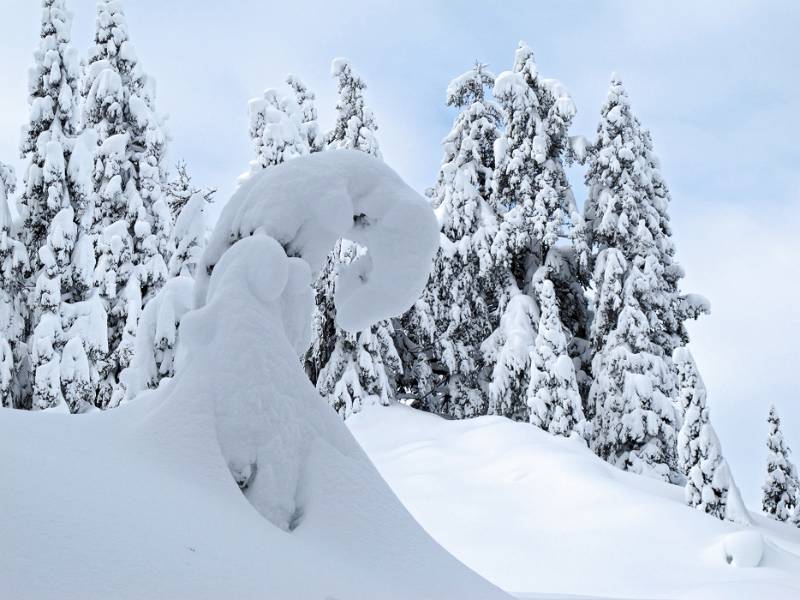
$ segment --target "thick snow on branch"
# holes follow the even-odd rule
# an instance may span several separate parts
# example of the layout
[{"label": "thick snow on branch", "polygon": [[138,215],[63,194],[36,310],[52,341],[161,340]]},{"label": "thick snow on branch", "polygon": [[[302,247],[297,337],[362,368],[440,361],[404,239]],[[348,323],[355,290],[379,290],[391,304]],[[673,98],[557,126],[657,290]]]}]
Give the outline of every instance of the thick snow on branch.
[{"label": "thick snow on branch", "polygon": [[246,181],[227,204],[213,233],[203,258],[203,268],[199,270],[195,301],[198,306],[205,304],[209,274],[225,252],[236,241],[260,232],[277,240],[289,256],[302,257],[315,273],[321,268],[328,253],[339,238],[346,238],[366,247],[366,251],[343,269],[338,280],[336,294],[337,321],[342,328],[352,332],[363,330],[378,321],[402,314],[419,296],[426,282],[438,241],[438,226],[427,202],[403,182],[398,175],[381,161],[357,151],[335,150],[296,159],[270,168]]}]

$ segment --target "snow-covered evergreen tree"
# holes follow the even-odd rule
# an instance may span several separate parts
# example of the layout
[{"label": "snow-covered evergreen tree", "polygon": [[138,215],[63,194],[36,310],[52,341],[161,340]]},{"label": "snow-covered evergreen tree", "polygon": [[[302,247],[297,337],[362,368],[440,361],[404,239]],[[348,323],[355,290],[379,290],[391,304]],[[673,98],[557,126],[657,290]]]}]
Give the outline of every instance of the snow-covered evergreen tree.
[{"label": "snow-covered evergreen tree", "polygon": [[788,521],[796,509],[800,500],[800,483],[797,470],[790,458],[790,448],[785,444],[781,428],[781,421],[774,406],[771,405],[768,418],[769,430],[767,442],[768,455],[766,480],[762,488],[762,509],[764,513],[779,521]]},{"label": "snow-covered evergreen tree", "polygon": [[676,373],[676,384],[678,403],[683,415],[683,423],[678,435],[677,446],[678,465],[682,473],[686,477],[685,496],[688,505],[697,508],[722,520],[726,517],[727,501],[730,484],[729,470],[722,456],[721,446],[710,421],[708,408],[706,404],[706,390],[693,358],[687,348],[683,347],[675,350],[673,357]]},{"label": "snow-covered evergreen tree", "polygon": [[216,188],[202,189],[194,187],[185,162],[180,161],[177,166],[176,177],[167,186],[167,198],[174,220],[170,243],[169,276],[174,277],[181,275],[194,277],[197,265],[205,246],[208,223],[206,218],[208,206],[213,202]]},{"label": "snow-covered evergreen tree", "polygon": [[394,397],[394,374],[401,371],[400,361],[392,337],[393,331],[389,322],[383,322],[367,330],[354,335],[338,330],[334,349],[326,365],[321,370],[317,384],[317,389],[343,419],[359,411],[367,404],[388,405]]},{"label": "snow-covered evergreen tree", "polygon": [[381,159],[381,154],[375,133],[378,128],[372,111],[365,105],[364,92],[366,88],[366,84],[362,78],[354,72],[348,60],[339,57],[332,62],[331,72],[333,77],[337,80],[339,99],[336,106],[337,114],[335,126],[327,135],[327,147],[332,148],[356,149]]},{"label": "snow-covered evergreen tree", "polygon": [[549,279],[544,279],[539,285],[539,305],[541,313],[533,352],[530,382],[527,391],[527,401],[530,411],[530,422],[535,425],[554,434],[568,436],[574,431],[584,434],[584,420],[582,406],[574,365],[567,351],[567,340],[560,317],[554,286]]},{"label": "snow-covered evergreen tree", "polygon": [[683,273],[675,261],[668,214],[669,196],[659,172],[649,136],[632,112],[627,94],[618,78],[614,76],[601,115],[597,140],[589,152],[586,181],[590,191],[585,210],[593,254],[594,317],[590,333],[594,356],[592,364],[593,381],[589,401],[593,409],[593,449],[600,456],[621,468],[670,480],[680,480],[675,460],[675,442],[678,419],[674,405],[675,387],[671,357],[674,350],[688,341],[684,321],[708,310],[705,301],[698,297],[679,295],[678,282]]},{"label": "snow-covered evergreen tree", "polygon": [[[412,313],[418,338],[432,347],[434,359],[446,366],[448,375],[443,389],[425,398],[424,407],[460,419],[487,413],[488,408],[483,385],[487,376],[481,346],[492,331],[491,308],[496,290],[504,284],[496,270],[491,251],[492,241],[497,230],[497,218],[490,202],[494,164],[493,146],[499,135],[500,112],[498,107],[486,98],[486,90],[493,85],[494,76],[480,63],[451,82],[447,92],[447,105],[461,110],[444,142],[444,156],[434,194],[442,222],[441,243],[428,284]],[[490,344],[487,355],[500,356],[509,338],[498,335]]]},{"label": "snow-covered evergreen tree", "polygon": [[286,96],[274,89],[267,89],[262,97],[251,100],[249,104],[250,122],[250,134],[255,150],[255,158],[251,165],[251,173],[273,165],[279,164],[296,157],[309,154],[310,150],[307,133],[303,129],[303,114],[293,97]]},{"label": "snow-covered evergreen tree", "polygon": [[169,181],[166,187],[167,202],[169,206],[174,220],[177,220],[184,207],[195,194],[201,194],[205,200],[207,204],[213,203],[218,188],[199,188],[194,185],[191,175],[190,176],[186,162],[181,160],[176,165],[176,173],[172,180]]},{"label": "snow-covered evergreen tree", "polygon": [[[91,296],[92,243],[87,226],[92,217],[89,142],[93,136],[80,136],[78,104],[79,64],[70,39],[71,17],[62,0],[43,0],[41,39],[34,55],[34,67],[30,72],[30,121],[23,133],[21,148],[23,157],[27,159],[26,183],[21,199],[21,211],[32,274],[29,319],[25,330],[30,334],[31,368],[33,372],[32,409],[46,409],[60,404],[65,396],[67,381],[62,382],[62,351],[68,343],[70,356],[75,356],[77,344],[71,340],[81,333],[75,329],[76,314],[90,315],[100,319],[91,326],[92,331],[105,326],[104,315],[82,309]],[[93,404],[97,379],[90,376],[97,372],[96,359],[91,340],[81,340],[83,353],[92,357],[79,398],[74,390],[69,394],[69,407],[74,412],[82,411]]]},{"label": "snow-covered evergreen tree", "polygon": [[83,88],[85,123],[97,131],[99,140],[94,163],[95,215],[93,230],[96,236],[97,269],[95,279],[108,312],[108,352],[102,373],[103,381],[97,404],[102,408],[116,405],[124,395],[119,382],[119,374],[131,362],[138,320],[145,303],[154,296],[166,280],[173,217],[165,197],[166,174],[163,164],[167,137],[155,108],[155,83],[144,74],[130,39],[121,0],[100,0],[98,4],[94,44],[90,51]]},{"label": "snow-covered evergreen tree", "polygon": [[[506,128],[494,145],[496,163],[492,202],[501,217],[499,230],[493,241],[492,249],[497,261],[505,266],[509,274],[498,290],[497,307],[499,319],[491,340],[510,339],[502,330],[521,317],[519,306],[527,301],[513,299],[521,293],[534,299],[533,280],[548,276],[553,282],[572,353],[581,359],[587,316],[583,286],[587,255],[583,224],[564,170],[564,160],[569,141],[567,132],[575,113],[574,104],[561,84],[541,77],[534,61],[532,49],[520,42],[513,70],[500,74],[494,85],[494,93],[506,116]],[[529,358],[533,340],[528,344],[506,345],[501,352],[495,351],[496,343],[488,343],[486,358],[492,369],[492,384],[489,389],[490,411],[524,420],[528,418],[525,390],[531,370]],[[566,246],[560,241],[571,238],[572,246]],[[536,329],[535,319],[524,329]],[[502,382],[518,380],[513,388]],[[580,364],[579,373],[588,369]]]},{"label": "snow-covered evergreen tree", "polygon": [[15,236],[15,230],[9,206],[10,197],[16,189],[16,178],[13,168],[0,161],[0,406],[4,407],[23,408],[25,393],[28,388],[29,363],[24,334],[26,310],[26,298],[25,279],[29,274],[27,253],[25,247]]},{"label": "snow-covered evergreen tree", "polygon": [[520,421],[526,421],[530,419],[529,406],[525,400],[531,373],[532,353],[536,345],[536,324],[539,319],[539,309],[532,297],[527,294],[519,292],[512,296],[507,302],[498,326],[481,346],[483,355],[488,364],[493,365],[491,377],[488,388],[488,402],[487,413],[495,415],[502,415]]},{"label": "snow-covered evergreen tree", "polygon": [[316,152],[324,149],[324,137],[320,131],[317,111],[315,103],[315,94],[309,90],[299,77],[293,75],[289,75],[286,81],[292,90],[296,104],[299,109],[300,119],[299,118],[301,132],[307,141],[308,147],[311,152]]}]

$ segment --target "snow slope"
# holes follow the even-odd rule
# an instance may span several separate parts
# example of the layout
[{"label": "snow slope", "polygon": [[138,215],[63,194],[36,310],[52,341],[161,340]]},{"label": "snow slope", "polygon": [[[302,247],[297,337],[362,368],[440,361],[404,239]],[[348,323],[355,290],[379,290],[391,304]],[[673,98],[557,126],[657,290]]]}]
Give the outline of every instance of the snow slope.
[{"label": "snow slope", "polygon": [[[554,437],[530,425],[488,416],[466,421],[450,421],[401,406],[371,408],[347,420],[351,430],[406,507],[438,542],[478,573],[521,598],[541,598],[545,594],[612,598],[727,600],[747,599],[794,600],[800,597],[800,530],[753,514],[751,528],[716,520],[684,505],[682,488],[617,470],[594,456],[579,440]],[[747,554],[760,551],[764,539],[760,567],[735,567],[753,558]],[[726,551],[734,563],[728,565]]]},{"label": "snow slope", "polygon": [[[336,301],[345,327],[364,328],[364,320],[386,318],[412,303],[424,284],[436,244],[437,228],[431,208],[382,162],[357,152],[331,151],[273,167],[247,180],[227,205],[204,256],[204,277],[195,290],[198,308],[186,314],[180,324],[175,376],[116,410],[79,416],[0,410],[0,599],[226,599],[315,600],[500,599],[508,596],[460,564],[423,531],[388,488],[342,422],[319,397],[300,366],[298,355],[307,345],[311,307],[311,273],[325,256],[321,243],[347,235],[368,249],[343,280]],[[403,235],[415,249],[412,253],[390,253]],[[326,219],[332,209],[340,218]]]}]

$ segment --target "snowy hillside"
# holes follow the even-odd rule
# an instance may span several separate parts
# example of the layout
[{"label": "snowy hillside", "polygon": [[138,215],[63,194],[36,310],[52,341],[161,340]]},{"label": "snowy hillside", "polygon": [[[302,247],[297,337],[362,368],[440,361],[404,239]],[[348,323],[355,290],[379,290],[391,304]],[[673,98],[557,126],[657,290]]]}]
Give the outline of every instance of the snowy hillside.
[{"label": "snowy hillside", "polygon": [[[550,593],[606,598],[732,600],[739,598],[785,600],[800,598],[800,530],[753,514],[753,527],[743,527],[716,519],[684,505],[682,488],[618,470],[596,457],[576,439],[559,438],[531,426],[492,416],[454,422],[399,406],[369,409],[347,421],[352,431],[400,499],[433,537],[467,565],[502,588],[526,598]],[[747,553],[758,550],[758,536],[764,537],[763,556],[757,568],[735,567],[736,560],[747,561]],[[734,564],[726,562],[726,544]]]}]

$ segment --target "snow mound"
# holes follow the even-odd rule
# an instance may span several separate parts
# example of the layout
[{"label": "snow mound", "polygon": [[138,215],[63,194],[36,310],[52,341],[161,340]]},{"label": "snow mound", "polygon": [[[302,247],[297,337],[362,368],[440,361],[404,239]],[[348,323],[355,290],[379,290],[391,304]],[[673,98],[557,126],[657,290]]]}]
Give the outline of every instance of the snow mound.
[{"label": "snow mound", "polygon": [[[521,597],[542,598],[547,594],[586,598],[698,599],[763,598],[786,600],[800,597],[800,529],[749,513],[750,527],[718,520],[684,504],[683,488],[622,471],[597,458],[579,438],[553,436],[533,426],[497,417],[483,417],[466,421],[450,421],[401,406],[369,408],[346,422],[393,490],[422,525],[443,546],[470,567],[500,587]],[[763,555],[757,568],[733,568],[724,559],[722,540],[740,566],[753,563],[763,536]],[[749,593],[728,593],[739,588]]]},{"label": "snow mound", "polygon": [[[339,236],[347,235],[366,247],[366,257],[336,301],[350,327],[360,327],[407,309],[424,283],[438,236],[432,210],[383,163],[354,152],[327,152],[266,170],[246,182],[227,206],[204,257],[207,277],[198,282],[199,308],[184,314],[179,326],[175,377],[116,410],[79,416],[0,410],[0,450],[4,480],[0,490],[0,580],[5,595],[16,599],[75,598],[224,598],[433,600],[475,598],[493,600],[507,597],[446,553],[414,521],[381,478],[343,423],[317,394],[301,368],[298,355],[307,342],[311,307],[311,272]],[[397,253],[400,238],[410,250]]]},{"label": "snow mound", "polygon": [[760,565],[764,552],[764,539],[761,533],[757,531],[741,531],[729,534],[723,539],[721,546],[724,554],[725,562],[735,567],[748,568],[757,567]]}]

